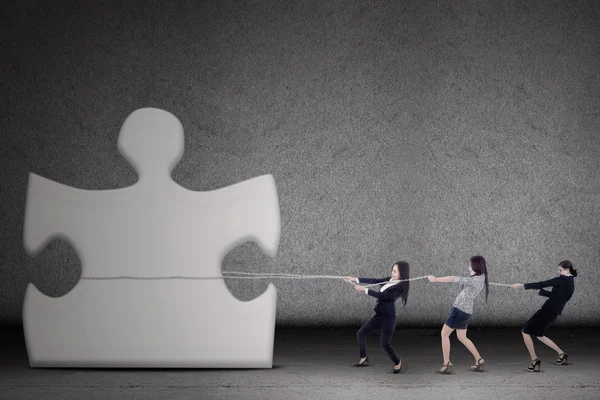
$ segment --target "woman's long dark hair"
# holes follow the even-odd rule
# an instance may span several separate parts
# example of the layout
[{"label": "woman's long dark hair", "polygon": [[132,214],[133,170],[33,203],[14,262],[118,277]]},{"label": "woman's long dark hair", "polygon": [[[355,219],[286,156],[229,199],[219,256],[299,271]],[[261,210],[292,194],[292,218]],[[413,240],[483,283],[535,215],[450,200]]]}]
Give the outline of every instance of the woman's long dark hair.
[{"label": "woman's long dark hair", "polygon": [[487,303],[489,291],[489,287],[488,274],[487,269],[486,262],[483,256],[477,255],[470,258],[471,269],[475,272],[475,275],[479,275],[484,274],[485,278],[486,294],[486,303]]},{"label": "woman's long dark hair", "polygon": [[[409,266],[408,262],[403,261],[399,261],[394,264],[398,269],[400,276],[400,280],[409,279]],[[403,303],[403,305],[405,308],[409,292],[409,281],[405,281],[399,283],[401,290],[401,296]],[[393,265],[392,268],[393,270]]]},{"label": "woman's long dark hair", "polygon": [[575,277],[577,276],[577,270],[573,268],[573,267],[572,263],[568,260],[564,260],[559,263],[559,266],[564,269],[569,269],[570,273]]}]

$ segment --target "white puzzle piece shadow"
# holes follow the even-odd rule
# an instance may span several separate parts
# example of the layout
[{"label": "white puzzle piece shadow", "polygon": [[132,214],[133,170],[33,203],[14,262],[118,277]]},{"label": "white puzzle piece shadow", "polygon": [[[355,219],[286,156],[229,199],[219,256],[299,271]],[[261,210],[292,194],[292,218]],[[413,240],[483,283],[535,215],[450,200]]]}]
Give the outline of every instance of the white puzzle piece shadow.
[{"label": "white puzzle piece shadow", "polygon": [[[175,116],[163,110],[145,108],[132,112],[125,121],[119,134],[118,149],[137,171],[139,179],[133,186],[111,190],[86,190],[70,187],[30,173],[27,192],[24,227],[24,245],[29,255],[36,257],[52,239],[64,239],[76,250],[81,259],[82,279],[65,297],[52,298],[42,294],[31,282],[27,287],[23,309],[23,323],[29,362],[32,367],[272,368],[273,348],[277,298],[275,287],[271,282],[263,294],[248,302],[238,300],[228,290],[224,280],[173,279],[167,277],[222,277],[221,264],[225,255],[235,247],[247,241],[255,241],[266,254],[275,258],[278,249],[281,229],[278,197],[273,176],[265,175],[212,191],[198,192],[185,189],[171,179],[171,171],[183,156],[184,144],[183,126]],[[147,279],[161,276],[167,279]]]}]

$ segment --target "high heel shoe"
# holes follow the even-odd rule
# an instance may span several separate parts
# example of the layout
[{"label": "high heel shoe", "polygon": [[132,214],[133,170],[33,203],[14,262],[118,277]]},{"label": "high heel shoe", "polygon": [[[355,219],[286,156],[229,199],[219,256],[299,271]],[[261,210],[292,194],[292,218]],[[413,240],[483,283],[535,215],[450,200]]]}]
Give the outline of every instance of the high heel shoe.
[{"label": "high heel shoe", "polygon": [[367,366],[367,365],[369,361],[368,355],[363,362],[360,362],[354,365],[357,367],[360,367]]},{"label": "high heel shoe", "polygon": [[400,368],[396,369],[397,368],[393,368],[393,373],[395,374],[400,373],[400,372],[402,368],[402,362],[400,359]]},{"label": "high heel shoe", "polygon": [[450,374],[453,364],[449,361],[448,363],[443,365],[442,369],[440,371],[441,374]]},{"label": "high heel shoe", "polygon": [[560,354],[558,359],[554,362],[558,365],[567,365],[568,363],[567,358],[568,360],[568,355],[565,353],[561,353],[563,354]]},{"label": "high heel shoe", "polygon": [[481,357],[477,362],[476,364],[471,366],[471,370],[483,372],[485,362]]},{"label": "high heel shoe", "polygon": [[536,358],[536,359],[532,361],[530,365],[528,367],[528,371],[533,372],[539,372],[541,367],[541,360],[540,360]]}]

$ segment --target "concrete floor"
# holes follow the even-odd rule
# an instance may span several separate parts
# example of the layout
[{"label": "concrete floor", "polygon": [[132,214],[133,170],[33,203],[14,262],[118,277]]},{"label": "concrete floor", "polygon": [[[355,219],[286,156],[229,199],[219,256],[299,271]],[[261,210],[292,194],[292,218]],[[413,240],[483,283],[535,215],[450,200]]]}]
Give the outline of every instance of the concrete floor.
[{"label": "concrete floor", "polygon": [[486,370],[482,373],[469,371],[473,358],[453,334],[451,356],[454,366],[453,375],[440,375],[438,371],[442,363],[438,330],[397,329],[392,344],[404,362],[401,374],[392,374],[392,364],[379,347],[377,333],[367,339],[367,348],[372,365],[364,368],[352,367],[359,360],[355,337],[356,329],[325,330],[305,329],[277,329],[275,339],[274,368],[266,370],[167,370],[55,369],[30,369],[21,329],[1,329],[2,338],[0,384],[0,399],[113,399],[117,398],[138,399],[283,399],[287,400],[312,398],[335,399],[383,398],[424,399],[600,399],[600,345],[597,340],[600,329],[566,329],[552,328],[548,335],[568,352],[570,365],[558,366],[553,364],[556,354],[536,340],[536,348],[542,362],[540,374],[526,371],[528,356],[518,329],[471,330],[469,335],[486,360]]}]

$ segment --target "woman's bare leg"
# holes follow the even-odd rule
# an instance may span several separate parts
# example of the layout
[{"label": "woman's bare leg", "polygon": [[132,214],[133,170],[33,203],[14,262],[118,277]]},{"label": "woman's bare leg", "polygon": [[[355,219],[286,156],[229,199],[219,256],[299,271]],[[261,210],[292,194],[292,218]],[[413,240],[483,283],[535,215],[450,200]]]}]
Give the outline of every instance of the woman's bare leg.
[{"label": "woman's bare leg", "polygon": [[557,352],[558,355],[560,356],[563,352],[552,340],[547,337],[544,336],[540,337],[538,336],[537,338],[543,343]]},{"label": "woman's bare leg", "polygon": [[443,357],[445,366],[450,360],[450,340],[449,338],[454,329],[449,327],[448,325],[444,324],[444,325],[441,332],[442,346]]},{"label": "woman's bare leg", "polygon": [[471,340],[467,338],[467,329],[457,329],[456,332],[457,336],[459,340],[471,353],[474,356],[475,360],[475,364],[479,364],[478,363],[481,358],[481,357],[477,349]]},{"label": "woman's bare leg", "polygon": [[533,341],[530,335],[522,332],[523,339],[528,350],[532,361],[536,359],[537,359],[537,355],[536,355],[534,346]]}]

